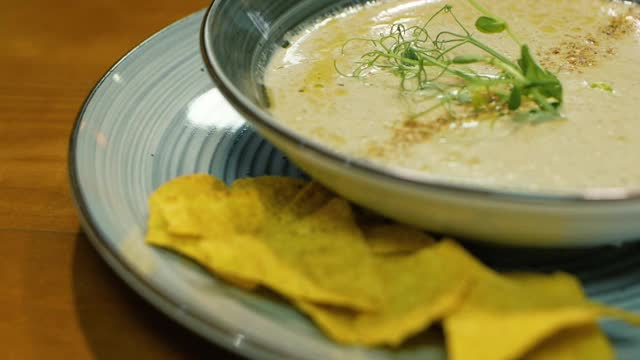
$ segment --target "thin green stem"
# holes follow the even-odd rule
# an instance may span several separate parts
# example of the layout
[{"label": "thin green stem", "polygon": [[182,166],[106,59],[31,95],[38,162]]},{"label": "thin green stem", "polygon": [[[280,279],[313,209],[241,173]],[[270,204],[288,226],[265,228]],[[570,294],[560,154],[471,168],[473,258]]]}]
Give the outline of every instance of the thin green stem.
[{"label": "thin green stem", "polygon": [[499,53],[485,44],[472,37],[468,37],[467,40],[475,46],[491,55],[507,66],[509,73],[524,81],[524,76],[522,75],[520,67],[509,59],[503,55]]}]

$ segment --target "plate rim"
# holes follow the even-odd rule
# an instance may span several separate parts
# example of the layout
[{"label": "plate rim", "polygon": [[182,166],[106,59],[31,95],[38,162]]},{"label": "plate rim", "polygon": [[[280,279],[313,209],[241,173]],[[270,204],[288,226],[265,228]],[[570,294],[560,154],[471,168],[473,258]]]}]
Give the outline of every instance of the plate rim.
[{"label": "plate rim", "polygon": [[93,217],[91,213],[80,182],[80,177],[75,155],[76,151],[78,136],[85,113],[91,104],[96,93],[121,64],[142,48],[163,34],[194,18],[200,17],[204,20],[207,8],[203,8],[184,17],[164,27],[133,47],[122,56],[100,77],[84,100],[76,116],[68,139],[67,156],[67,174],[72,197],[82,228],[90,242],[101,257],[109,266],[137,295],[141,297],[163,314],[184,328],[196,335],[231,352],[241,356],[255,358],[271,358],[278,359],[285,358],[305,359],[296,355],[281,351],[266,344],[256,337],[244,338],[240,347],[234,344],[236,338],[241,334],[230,327],[215,323],[185,309],[177,302],[155,285],[147,280],[144,275],[134,269],[124,256],[106,240],[108,238]]}]

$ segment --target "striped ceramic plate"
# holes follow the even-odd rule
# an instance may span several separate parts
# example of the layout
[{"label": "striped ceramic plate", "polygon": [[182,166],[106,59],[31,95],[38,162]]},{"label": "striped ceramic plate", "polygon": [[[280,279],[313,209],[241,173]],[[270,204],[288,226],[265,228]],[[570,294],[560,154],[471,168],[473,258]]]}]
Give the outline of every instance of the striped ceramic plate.
[{"label": "striped ceramic plate", "polygon": [[[251,129],[218,92],[205,72],[199,49],[199,28],[203,13],[197,13],[167,28],[141,44],[121,60],[108,72],[91,93],[80,113],[70,143],[70,173],[74,194],[86,229],[95,246],[110,265],[138,292],[168,315],[211,340],[249,357],[262,358],[346,359],[441,359],[446,357],[439,339],[428,334],[395,351],[339,347],[327,339],[302,315],[282,302],[247,294],[221,283],[193,264],[171,254],[145,246],[143,240],[147,210],[147,197],[159,185],[179,175],[194,173],[211,173],[231,183],[236,178],[269,174],[299,177],[304,175],[278,151]],[[515,250],[477,247],[472,250],[498,268],[551,270],[562,269],[575,273],[583,279],[590,295],[600,301],[640,312],[640,243],[629,246],[573,251]],[[619,359],[640,359],[640,331],[621,324],[602,323],[615,344]]]}]

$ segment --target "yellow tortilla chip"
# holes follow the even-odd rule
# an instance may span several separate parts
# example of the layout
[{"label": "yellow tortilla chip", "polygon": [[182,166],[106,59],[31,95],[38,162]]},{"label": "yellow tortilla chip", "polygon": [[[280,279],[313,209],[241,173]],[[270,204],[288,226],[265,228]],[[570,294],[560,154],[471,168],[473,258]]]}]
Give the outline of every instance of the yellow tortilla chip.
[{"label": "yellow tortilla chip", "polygon": [[303,298],[315,301],[340,304],[346,306],[353,305],[353,301],[345,296],[320,288],[309,280],[289,268],[279,260],[265,244],[248,236],[229,232],[225,238],[197,237],[186,237],[172,234],[168,232],[166,227],[162,227],[162,222],[166,223],[165,219],[152,212],[150,217],[148,234],[146,239],[148,243],[170,249],[180,253],[198,262],[218,274],[224,279],[233,282],[240,282],[254,286],[258,284],[271,287],[285,295],[295,298]]},{"label": "yellow tortilla chip", "polygon": [[335,198],[311,215],[301,218],[283,211],[287,204],[293,200],[304,184],[298,180],[283,178],[264,178],[241,180],[230,189],[206,175],[195,175],[172,180],[151,196],[147,243],[168,248],[186,255],[225,278],[251,285],[258,284],[269,287],[289,298],[362,310],[373,310],[379,301],[380,285],[374,275],[366,244],[352,217],[350,207],[344,200]]},{"label": "yellow tortilla chip", "polygon": [[444,242],[424,249],[412,255],[383,258],[376,258],[377,275],[382,280],[384,299],[378,312],[361,313],[316,305],[299,301],[295,304],[305,312],[332,338],[341,343],[353,345],[379,345],[398,346],[408,338],[427,328],[459,307],[464,299],[469,285],[467,274],[460,268],[452,267],[449,262],[452,258],[451,254],[463,250],[453,242]]},{"label": "yellow tortilla chip", "polygon": [[450,359],[455,360],[477,359],[481,360],[520,359],[523,355],[536,348],[539,343],[558,334],[563,330],[579,327],[595,323],[599,314],[591,308],[576,308],[536,310],[514,312],[506,314],[498,310],[492,312],[486,311],[468,311],[463,314],[457,314],[445,320],[445,326]]},{"label": "yellow tortilla chip", "polygon": [[435,240],[424,232],[411,226],[396,224],[389,224],[375,225],[373,224],[363,229],[366,240],[372,252],[377,255],[399,255],[413,253],[431,245],[435,244]]},{"label": "yellow tortilla chip", "polygon": [[294,216],[301,217],[308,215],[327,204],[332,199],[336,197],[335,195],[321,185],[315,182],[309,182],[297,193],[292,201],[286,206],[285,211],[286,212]]},{"label": "yellow tortilla chip", "polygon": [[579,283],[573,276],[560,273],[552,275],[516,274],[501,276],[468,257],[460,260],[458,264],[465,266],[474,274],[476,282],[462,307],[444,320],[444,324],[450,360],[464,360],[471,359],[484,360],[519,359],[534,349],[543,341],[566,330],[594,324],[602,311],[587,302]]},{"label": "yellow tortilla chip", "polygon": [[610,360],[614,358],[614,353],[610,344],[607,338],[600,328],[596,324],[589,325],[565,330],[547,339],[530,352],[523,357],[523,360]]},{"label": "yellow tortilla chip", "polygon": [[254,281],[251,281],[239,278],[232,275],[226,275],[218,273],[217,276],[223,280],[231,285],[247,291],[253,291],[259,288],[260,284]]},{"label": "yellow tortilla chip", "polygon": [[277,177],[265,176],[258,178],[248,178],[236,180],[229,189],[230,193],[230,199],[234,204],[234,212],[239,213],[245,211],[250,211],[255,207],[255,203],[258,202],[263,206],[266,213],[271,216],[277,216],[282,214],[287,206],[295,200],[298,195],[307,186],[307,182],[303,180],[284,177]]},{"label": "yellow tortilla chip", "polygon": [[354,301],[359,301],[362,306],[369,303],[368,310],[375,310],[381,299],[381,286],[375,272],[375,265],[361,232],[354,221],[350,206],[344,199],[334,198],[321,208],[306,217],[300,218],[293,215],[286,217],[283,223],[277,223],[265,231],[263,240],[282,260],[317,284],[349,297]]},{"label": "yellow tortilla chip", "polygon": [[[372,260],[369,256],[367,247],[360,230],[355,222],[350,204],[345,200],[337,197],[319,184],[284,178],[258,178],[238,181],[231,186],[232,197],[238,198],[241,191],[245,196],[253,192],[267,205],[268,219],[256,237],[265,244],[290,268],[304,274],[309,279],[320,286],[329,288],[350,298],[359,304],[356,308],[374,310],[380,299],[380,284],[374,273]],[[340,305],[332,302],[328,305]]]},{"label": "yellow tortilla chip", "polygon": [[205,230],[202,223],[201,209],[197,209],[199,205],[214,206],[216,202],[215,198],[224,192],[226,185],[221,181],[208,175],[192,175],[194,176],[183,177],[171,183],[163,185],[153,193],[149,200],[150,210],[150,221],[157,222],[164,228],[176,235],[185,236],[201,236]]}]

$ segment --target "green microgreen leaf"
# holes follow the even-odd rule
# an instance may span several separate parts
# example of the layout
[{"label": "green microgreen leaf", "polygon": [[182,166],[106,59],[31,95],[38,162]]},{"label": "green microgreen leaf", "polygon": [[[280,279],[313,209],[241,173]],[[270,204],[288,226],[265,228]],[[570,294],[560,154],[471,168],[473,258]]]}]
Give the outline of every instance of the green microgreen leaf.
[{"label": "green microgreen leaf", "polygon": [[520,87],[516,86],[514,86],[512,90],[510,95],[508,104],[509,110],[515,110],[517,109],[521,106],[522,102],[522,93]]},{"label": "green microgreen leaf", "polygon": [[545,107],[541,100],[543,98],[549,99],[550,98],[554,100],[553,102],[558,104],[562,103],[563,97],[563,90],[562,85],[559,80],[555,75],[541,67],[534,59],[528,46],[524,44],[521,48],[521,57],[518,62],[527,81],[524,94],[527,95],[536,94],[532,98],[541,108]]},{"label": "green microgreen leaf", "polygon": [[613,87],[610,84],[602,82],[593,82],[588,85],[591,87],[589,88],[602,90],[611,93],[615,92],[614,91]]},{"label": "green microgreen leaf", "polygon": [[495,34],[503,32],[507,29],[507,25],[504,21],[491,17],[486,16],[482,16],[477,19],[475,24],[476,28],[481,32],[489,34]]}]

